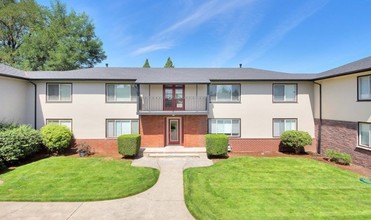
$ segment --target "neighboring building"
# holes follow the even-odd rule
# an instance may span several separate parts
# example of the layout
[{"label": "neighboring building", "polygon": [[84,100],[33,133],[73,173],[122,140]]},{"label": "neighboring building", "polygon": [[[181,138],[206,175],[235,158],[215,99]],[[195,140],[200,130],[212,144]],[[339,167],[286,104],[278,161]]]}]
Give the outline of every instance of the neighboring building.
[{"label": "neighboring building", "polygon": [[223,133],[230,136],[230,145],[234,151],[249,151],[258,152],[279,150],[279,135],[286,130],[301,130],[309,132],[315,141],[307,150],[324,152],[328,147],[352,154],[355,163],[371,167],[370,155],[371,109],[371,57],[319,74],[293,74],[246,68],[98,68],[64,71],[25,72],[0,64],[0,119],[34,125],[37,129],[50,122],[63,124],[71,128],[77,141],[85,141],[95,148],[97,152],[117,152],[116,137],[121,134],[138,133],[142,134],[142,147],[161,147],[169,145],[196,146],[204,146],[204,136],[208,133]]}]

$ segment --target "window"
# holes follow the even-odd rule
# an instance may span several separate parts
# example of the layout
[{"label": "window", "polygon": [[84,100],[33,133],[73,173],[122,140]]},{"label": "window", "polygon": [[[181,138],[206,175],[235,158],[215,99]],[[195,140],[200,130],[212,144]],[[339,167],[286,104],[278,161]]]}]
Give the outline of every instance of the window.
[{"label": "window", "polygon": [[72,91],[72,84],[60,83],[48,83],[47,86],[47,101],[52,102],[70,102],[72,101],[71,97]]},{"label": "window", "polygon": [[137,97],[136,90],[136,88],[134,84],[107,84],[106,87],[106,98],[107,102],[135,102]]},{"label": "window", "polygon": [[279,137],[284,131],[293,130],[297,130],[297,119],[273,119],[273,137]]},{"label": "window", "polygon": [[296,102],[297,100],[297,84],[273,84],[273,102]]},{"label": "window", "polygon": [[366,147],[371,149],[371,123],[359,123],[359,131],[358,129],[359,137],[359,146]]},{"label": "window", "polygon": [[107,137],[111,138],[119,136],[125,134],[139,134],[139,121],[137,120],[119,120],[109,119],[111,120],[107,120],[107,126],[106,124],[107,132]]},{"label": "window", "polygon": [[209,122],[209,133],[214,134],[225,134],[234,137],[239,137],[240,135],[240,119],[210,119]]},{"label": "window", "polygon": [[212,102],[239,102],[240,100],[240,85],[238,84],[217,84],[219,85],[214,84],[209,87],[210,98]]},{"label": "window", "polygon": [[358,77],[358,100],[367,100],[371,101],[371,75],[367,76]]},{"label": "window", "polygon": [[55,123],[61,125],[63,125],[67,127],[72,131],[72,120],[70,119],[47,119],[46,122],[46,124]]}]

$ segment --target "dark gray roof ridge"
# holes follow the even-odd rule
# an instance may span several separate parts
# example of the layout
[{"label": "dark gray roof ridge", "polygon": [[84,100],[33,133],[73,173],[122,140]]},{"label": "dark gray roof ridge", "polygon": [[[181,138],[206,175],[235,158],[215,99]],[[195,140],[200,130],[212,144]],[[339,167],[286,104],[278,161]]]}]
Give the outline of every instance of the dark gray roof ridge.
[{"label": "dark gray roof ridge", "polygon": [[0,63],[0,75],[14,78],[27,79],[28,79],[24,71],[14,68],[4,64]]}]

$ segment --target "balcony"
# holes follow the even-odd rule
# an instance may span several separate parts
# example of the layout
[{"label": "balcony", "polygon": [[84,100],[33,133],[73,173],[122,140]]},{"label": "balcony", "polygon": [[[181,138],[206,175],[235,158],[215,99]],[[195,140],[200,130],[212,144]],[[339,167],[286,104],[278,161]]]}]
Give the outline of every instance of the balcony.
[{"label": "balcony", "polygon": [[138,110],[138,115],[204,115],[208,114],[208,96],[187,96],[183,98],[166,98],[159,96],[145,96],[143,97],[139,97]]}]

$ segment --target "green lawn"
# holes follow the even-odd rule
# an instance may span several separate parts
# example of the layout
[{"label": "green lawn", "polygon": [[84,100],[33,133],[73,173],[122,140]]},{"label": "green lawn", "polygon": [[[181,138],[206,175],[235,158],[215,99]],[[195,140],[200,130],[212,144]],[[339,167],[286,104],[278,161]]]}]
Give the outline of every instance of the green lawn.
[{"label": "green lawn", "polygon": [[234,158],[219,162],[210,167],[202,168],[192,168],[184,171],[185,197],[187,206],[193,215],[198,219],[371,219],[371,186],[360,182],[358,175],[321,162],[310,159],[292,158],[266,158],[243,157]]},{"label": "green lawn", "polygon": [[0,188],[0,201],[79,201],[102,200],[126,197],[146,190],[155,184],[159,175],[159,171],[151,168],[142,168],[132,167],[128,161],[111,160],[103,158],[96,158],[52,157],[18,167],[16,169],[0,175],[0,179],[4,181]]}]

